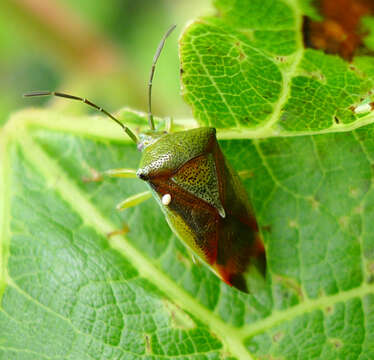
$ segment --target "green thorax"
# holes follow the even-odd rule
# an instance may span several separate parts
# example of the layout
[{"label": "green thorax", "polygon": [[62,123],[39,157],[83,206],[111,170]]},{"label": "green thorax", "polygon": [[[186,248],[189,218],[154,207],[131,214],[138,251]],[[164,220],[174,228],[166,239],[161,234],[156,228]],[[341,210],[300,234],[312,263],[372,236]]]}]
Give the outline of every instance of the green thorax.
[{"label": "green thorax", "polygon": [[190,160],[204,153],[209,146],[210,142],[215,140],[215,134],[216,130],[212,128],[203,127],[195,129],[173,133],[150,132],[142,135],[138,147],[143,153],[139,168],[136,174],[143,180],[147,180],[153,177],[173,173]]}]

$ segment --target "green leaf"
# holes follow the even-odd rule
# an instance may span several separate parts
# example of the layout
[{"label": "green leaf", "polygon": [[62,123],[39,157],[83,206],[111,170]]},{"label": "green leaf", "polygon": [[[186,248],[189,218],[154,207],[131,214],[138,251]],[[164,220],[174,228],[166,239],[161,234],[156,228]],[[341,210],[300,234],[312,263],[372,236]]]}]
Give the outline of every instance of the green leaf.
[{"label": "green leaf", "polygon": [[281,136],[344,131],[359,127],[373,120],[373,114],[363,117],[351,111],[365,98],[373,97],[372,90],[374,83],[373,78],[368,80],[365,70],[351,66],[336,56],[328,56],[318,51],[304,49],[301,30],[302,24],[301,8],[294,1],[262,0],[215,0],[220,16],[202,18],[192,23],[187,29],[180,40],[183,89],[185,99],[192,106],[195,118],[203,124],[222,129],[223,136],[231,138]]},{"label": "green leaf", "polygon": [[367,48],[371,50],[374,50],[374,18],[370,17],[364,17],[362,20],[364,28],[368,33],[364,39],[364,42]]},{"label": "green leaf", "polygon": [[[99,118],[73,118],[49,111],[26,110],[14,115],[0,134],[0,229],[1,233],[0,284],[0,359],[322,359],[369,359],[374,357],[374,192],[373,188],[374,138],[374,113],[356,114],[353,109],[364,101],[372,101],[374,71],[369,56],[356,59],[353,67],[336,57],[303,49],[300,32],[302,11],[294,1],[216,1],[221,17],[199,19],[188,27],[181,40],[184,94],[200,123],[220,128],[221,145],[226,157],[236,170],[248,174],[244,181],[265,241],[267,257],[267,284],[259,284],[249,296],[227,286],[204,266],[195,265],[183,245],[170,231],[155,201],[151,200],[119,214],[114,206],[125,198],[145,190],[144,183],[135,179],[113,179],[103,182],[86,183],[81,180],[96,171],[122,167],[137,168],[139,154],[135,147],[112,122]],[[126,123],[139,124],[146,121],[138,114],[124,110],[121,117]],[[131,229],[127,234],[108,237],[108,233],[121,229],[126,224]]]}]

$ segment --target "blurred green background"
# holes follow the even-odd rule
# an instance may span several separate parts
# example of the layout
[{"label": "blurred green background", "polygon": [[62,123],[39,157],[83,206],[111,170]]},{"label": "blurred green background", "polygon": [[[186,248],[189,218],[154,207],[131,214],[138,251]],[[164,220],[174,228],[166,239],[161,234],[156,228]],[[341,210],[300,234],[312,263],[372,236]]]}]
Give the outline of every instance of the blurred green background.
[{"label": "blurred green background", "polygon": [[115,111],[125,106],[146,112],[147,102],[147,85],[150,68],[156,47],[166,29],[173,23],[177,24],[177,28],[167,42],[157,66],[153,88],[153,112],[158,116],[172,116],[176,118],[191,117],[191,112],[180,95],[178,47],[178,38],[189,21],[200,15],[214,13],[211,0],[190,0],[186,1],[170,0],[109,0],[103,1],[81,0],[0,0],[0,126],[6,122],[10,114],[18,109],[33,106],[43,106],[47,103],[53,103],[59,110],[77,114],[92,111],[82,104],[59,99],[47,98],[24,99],[22,93],[35,90],[59,90],[85,97],[111,111]]}]

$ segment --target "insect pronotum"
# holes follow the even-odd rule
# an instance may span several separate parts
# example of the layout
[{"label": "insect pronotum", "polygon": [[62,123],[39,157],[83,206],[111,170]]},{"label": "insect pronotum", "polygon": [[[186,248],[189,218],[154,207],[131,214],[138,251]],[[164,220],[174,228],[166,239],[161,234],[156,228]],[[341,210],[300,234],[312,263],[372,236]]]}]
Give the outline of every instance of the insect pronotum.
[{"label": "insect pronotum", "polygon": [[259,233],[258,226],[245,190],[238,175],[227,162],[219,146],[214,128],[204,127],[172,133],[165,131],[155,131],[151,102],[152,85],[156,64],[166,39],[175,28],[174,24],[167,31],[160,42],[153,59],[148,86],[148,115],[149,129],[138,137],[127,126],[101,107],[84,98],[60,92],[40,91],[25,94],[26,97],[47,96],[51,95],[80,101],[100,111],[117,123],[137,146],[142,153],[139,170],[119,169],[105,171],[103,175],[115,177],[138,177],[148,184],[150,191],[135,195],[121,202],[116,208],[122,209],[139,204],[153,195],[159,204],[173,232],[226,283],[244,291],[248,290],[244,275],[255,258],[264,259],[264,250]]}]

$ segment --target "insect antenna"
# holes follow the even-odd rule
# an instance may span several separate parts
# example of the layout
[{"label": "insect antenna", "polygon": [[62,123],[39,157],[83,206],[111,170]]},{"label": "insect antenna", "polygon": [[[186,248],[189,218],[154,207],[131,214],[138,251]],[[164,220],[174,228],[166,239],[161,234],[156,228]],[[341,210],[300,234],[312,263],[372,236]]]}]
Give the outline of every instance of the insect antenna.
[{"label": "insect antenna", "polygon": [[138,139],[134,133],[126,126],[120,121],[107,111],[101,107],[84,98],[64,93],[51,91],[53,92],[47,91],[36,91],[38,92],[34,92],[26,93],[22,96],[27,97],[53,96],[60,97],[61,97],[69,99],[81,101],[86,104],[90,106],[103,113],[117,123],[136,144],[138,143]]},{"label": "insect antenna", "polygon": [[154,122],[151,107],[151,103],[152,83],[153,79],[155,70],[155,67],[158,59],[164,46],[165,42],[167,38],[176,27],[174,23],[167,31],[164,35],[159,44],[153,59],[149,80],[148,87],[148,118],[149,126],[151,130],[155,130]]}]

